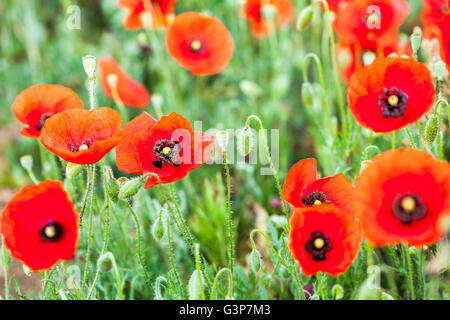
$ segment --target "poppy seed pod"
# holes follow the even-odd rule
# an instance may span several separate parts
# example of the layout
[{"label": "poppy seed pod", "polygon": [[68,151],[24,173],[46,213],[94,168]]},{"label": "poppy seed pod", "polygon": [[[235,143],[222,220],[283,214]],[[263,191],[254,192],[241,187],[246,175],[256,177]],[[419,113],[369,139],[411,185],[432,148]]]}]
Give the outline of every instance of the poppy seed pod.
[{"label": "poppy seed pod", "polygon": [[31,155],[25,155],[21,157],[20,158],[20,162],[23,168],[27,171],[31,171],[33,166],[33,159]]},{"label": "poppy seed pod", "polygon": [[439,121],[438,116],[434,114],[428,119],[425,130],[426,136],[426,142],[430,148],[433,144],[435,140],[438,133]]},{"label": "poppy seed pod", "polygon": [[443,80],[444,75],[446,68],[446,67],[445,63],[441,60],[440,60],[436,62],[433,67],[434,67],[434,72],[439,80]]},{"label": "poppy seed pod", "polygon": [[119,193],[118,194],[118,198],[122,200],[125,200],[130,198],[136,195],[142,187],[144,184],[140,177],[139,178],[133,179],[128,181],[120,187]]},{"label": "poppy seed pod", "polygon": [[81,173],[84,166],[82,165],[69,162],[68,161],[66,168],[66,176],[70,179],[72,179],[79,175]]},{"label": "poppy seed pod", "polygon": [[311,6],[306,6],[299,14],[296,23],[296,27],[299,32],[303,31],[308,28],[312,21],[313,15],[313,10]]},{"label": "poppy seed pod", "polygon": [[413,50],[413,52],[417,52],[420,48],[421,44],[421,37],[422,39],[421,33],[417,32],[415,32],[411,35],[410,39],[411,43],[411,46]]},{"label": "poppy seed pod", "polygon": [[251,253],[250,256],[250,262],[249,260],[250,268],[253,273],[257,273],[260,270],[261,266],[261,255],[257,249],[255,248],[254,248]]}]

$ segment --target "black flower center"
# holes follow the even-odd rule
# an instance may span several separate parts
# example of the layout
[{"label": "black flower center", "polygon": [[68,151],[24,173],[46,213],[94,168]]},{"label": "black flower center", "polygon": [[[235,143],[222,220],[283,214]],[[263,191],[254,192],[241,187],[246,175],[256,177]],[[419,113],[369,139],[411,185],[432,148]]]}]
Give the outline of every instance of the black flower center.
[{"label": "black flower center", "polygon": [[378,104],[382,110],[382,116],[385,118],[391,117],[395,118],[399,117],[403,115],[407,107],[408,95],[402,91],[394,87],[389,88],[391,89],[384,88],[383,94],[379,95],[378,100]]},{"label": "black flower center", "polygon": [[163,139],[157,142],[153,148],[154,153],[156,158],[157,159],[152,162],[155,167],[161,169],[164,164],[172,164],[176,167],[182,163],[179,160],[179,154],[182,148],[181,144],[175,141]]},{"label": "black flower center", "polygon": [[70,150],[73,152],[76,152],[86,150],[90,148],[92,146],[93,142],[91,139],[86,139],[88,140],[81,142],[83,143],[77,144],[73,144],[70,146]]},{"label": "black flower center", "polygon": [[192,52],[196,53],[200,52],[203,48],[203,45],[201,41],[197,39],[193,39],[189,44],[189,46]]},{"label": "black flower center", "polygon": [[46,113],[42,115],[40,119],[38,124],[37,124],[35,128],[36,128],[37,131],[41,131],[45,123],[52,115],[51,113]]},{"label": "black flower center", "polygon": [[393,203],[392,208],[394,215],[405,225],[410,225],[413,220],[420,220],[425,216],[427,211],[427,207],[420,195],[410,193],[401,194],[396,197]]},{"label": "black flower center", "polygon": [[331,250],[331,243],[328,236],[325,236],[322,232],[316,231],[311,233],[309,241],[305,244],[305,250],[313,255],[313,260],[318,261],[322,261],[326,259],[326,253]]},{"label": "black flower center", "polygon": [[53,221],[52,221],[48,223],[44,226],[44,227],[40,229],[40,236],[43,241],[50,242],[55,242],[59,240],[62,236],[64,232],[64,230],[61,224],[57,222]]},{"label": "black flower center", "polygon": [[318,192],[317,190],[315,191],[303,198],[302,199],[303,204],[307,206],[311,206],[323,203],[331,203],[329,202],[331,201],[327,200],[327,196],[322,192]]}]

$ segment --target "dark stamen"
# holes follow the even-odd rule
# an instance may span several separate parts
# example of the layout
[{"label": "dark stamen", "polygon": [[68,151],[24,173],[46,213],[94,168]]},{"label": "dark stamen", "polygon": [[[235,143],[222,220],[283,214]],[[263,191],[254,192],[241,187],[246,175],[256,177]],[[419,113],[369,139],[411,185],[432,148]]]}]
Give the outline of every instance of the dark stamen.
[{"label": "dark stamen", "polygon": [[48,223],[44,226],[44,227],[40,229],[40,236],[43,241],[50,242],[54,242],[59,240],[62,236],[64,232],[64,230],[61,224],[57,222],[53,221],[52,221]]},{"label": "dark stamen", "polygon": [[42,115],[37,126],[36,124],[36,127],[35,127],[37,131],[41,131],[45,123],[52,115],[53,114],[47,113],[46,113]]},{"label": "dark stamen", "polygon": [[408,95],[402,91],[394,87],[389,88],[391,89],[384,88],[383,94],[379,95],[378,100],[378,104],[382,110],[382,116],[385,118],[391,117],[395,118],[399,117],[403,115],[407,107]]},{"label": "dark stamen", "polygon": [[318,192],[317,190],[315,191],[314,191],[310,194],[304,198],[302,198],[302,201],[304,205],[308,206],[312,206],[316,204],[316,201],[320,201],[322,203],[331,203],[329,202],[331,201],[327,200],[327,196],[322,192]]},{"label": "dark stamen", "polygon": [[153,148],[153,151],[155,155],[156,159],[152,162],[155,167],[161,169],[163,165],[172,164],[176,167],[182,163],[179,160],[179,154],[182,148],[181,144],[178,142],[164,139],[157,142]]},{"label": "dark stamen", "polygon": [[90,139],[86,139],[88,140],[81,142],[83,143],[77,144],[73,144],[69,146],[69,149],[73,152],[77,152],[81,150],[79,149],[85,150],[91,147],[93,143],[94,142]]},{"label": "dark stamen", "polygon": [[326,253],[331,250],[331,243],[328,236],[325,236],[322,232],[316,231],[311,233],[309,241],[305,244],[305,250],[313,255],[313,260],[318,261],[322,261],[326,259]]},{"label": "dark stamen", "polygon": [[393,203],[392,208],[394,215],[405,225],[410,225],[414,220],[418,220],[423,219],[427,212],[427,207],[423,200],[421,196],[416,194],[410,193],[401,194],[396,197]]}]

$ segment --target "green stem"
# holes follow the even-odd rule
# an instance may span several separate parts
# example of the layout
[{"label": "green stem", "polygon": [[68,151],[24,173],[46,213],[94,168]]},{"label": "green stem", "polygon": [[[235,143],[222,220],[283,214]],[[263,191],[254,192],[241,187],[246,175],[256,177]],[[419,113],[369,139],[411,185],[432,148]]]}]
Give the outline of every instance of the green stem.
[{"label": "green stem", "polygon": [[168,214],[167,217],[167,223],[166,221],[167,227],[167,236],[168,240],[169,258],[169,263],[174,274],[176,281],[180,284],[181,284],[181,280],[179,275],[175,267],[174,259],[173,256],[171,240],[170,229],[170,220]]},{"label": "green stem", "polygon": [[409,250],[409,246],[405,245],[404,246],[403,245],[406,255],[408,267],[409,277],[409,281],[411,297],[412,300],[415,300],[414,285],[413,277],[412,264]]},{"label": "green stem", "polygon": [[408,127],[405,128],[405,129],[409,137],[409,139],[413,148],[416,149],[416,146],[414,140]]},{"label": "green stem", "polygon": [[327,294],[326,296],[323,286],[323,284],[322,273],[320,272],[317,273],[317,278],[319,286],[319,291],[320,289],[321,296],[323,300],[328,300]]},{"label": "green stem", "polygon": [[220,279],[221,274],[226,272],[228,276],[228,294],[226,298],[230,299],[232,297],[233,287],[232,276],[232,272],[227,268],[222,268],[216,275],[214,281],[210,298],[210,300],[214,300],[215,298],[215,292],[219,277]]},{"label": "green stem", "polygon": [[92,180],[91,167],[89,166],[87,166],[88,174],[88,180],[86,184],[85,193],[83,200],[82,206],[80,212],[80,228],[82,225],[82,221],[87,204],[87,201],[89,196],[91,185]]},{"label": "green stem", "polygon": [[84,273],[83,281],[81,289],[82,293],[83,292],[86,284],[88,273],[90,258],[92,234],[93,218],[93,211],[95,195],[95,180],[96,172],[95,174],[96,168],[94,163],[92,166],[92,174],[91,195],[91,200],[89,216],[88,242],[88,245],[86,257],[86,263]]},{"label": "green stem", "polygon": [[141,250],[140,239],[141,239],[140,224],[137,216],[129,201],[127,199],[126,201],[127,205],[129,209],[132,214],[136,224],[137,234],[137,250],[139,261],[144,272],[144,275],[147,282],[150,287],[152,292],[154,292],[154,290],[149,277],[141,254]]},{"label": "green stem", "polygon": [[178,216],[179,221],[180,221],[185,233],[189,239],[191,243],[194,243],[192,236],[186,223],[185,222],[180,209],[176,200],[173,185],[173,183],[170,183],[171,197],[176,209]]},{"label": "green stem", "polygon": [[392,134],[392,150],[395,151],[396,147],[396,140],[395,131],[393,131]]},{"label": "green stem", "polygon": [[231,181],[228,163],[227,162],[227,156],[226,151],[223,151],[223,158],[227,179],[227,211],[228,215],[227,215],[228,239],[228,252],[229,268],[232,275],[234,270],[234,260],[233,256],[234,252],[234,242],[233,231],[232,220],[231,197]]},{"label": "green stem", "polygon": [[200,249],[198,244],[196,244],[195,247],[195,260],[197,272],[199,280],[200,292],[201,292],[202,300],[206,300],[206,297],[203,289],[202,278],[202,274],[200,268],[200,259],[199,257],[200,253]]}]

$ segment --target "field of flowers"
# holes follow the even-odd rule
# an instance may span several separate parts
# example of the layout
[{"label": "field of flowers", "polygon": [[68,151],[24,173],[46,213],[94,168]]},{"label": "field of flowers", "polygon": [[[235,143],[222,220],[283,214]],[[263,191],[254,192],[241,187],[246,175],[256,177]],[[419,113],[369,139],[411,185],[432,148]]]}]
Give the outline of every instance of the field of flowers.
[{"label": "field of flowers", "polygon": [[450,105],[450,12],[447,0],[107,0],[5,1],[0,2],[0,299],[85,300],[450,300]]}]

